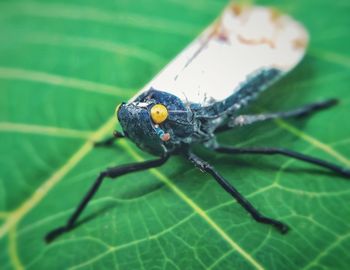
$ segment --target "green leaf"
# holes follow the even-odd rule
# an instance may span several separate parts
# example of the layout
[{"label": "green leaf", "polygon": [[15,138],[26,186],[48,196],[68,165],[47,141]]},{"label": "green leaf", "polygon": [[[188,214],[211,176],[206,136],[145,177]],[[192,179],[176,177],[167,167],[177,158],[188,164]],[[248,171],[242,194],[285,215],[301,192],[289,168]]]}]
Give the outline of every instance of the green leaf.
[{"label": "green leaf", "polygon": [[[93,142],[108,136],[115,127],[114,109],[117,104],[128,99],[218,15],[227,1],[194,0],[92,1],[18,1],[0,2],[0,153],[0,261],[1,269],[304,269],[348,269],[350,262],[350,182],[327,171],[291,159],[253,156],[236,157],[214,154],[206,150],[200,154],[211,163],[264,214],[282,220],[290,225],[291,232],[283,236],[268,226],[254,222],[246,212],[208,176],[195,169],[183,159],[176,157],[159,169],[129,175],[114,181],[106,181],[85,212],[78,227],[49,245],[42,240],[47,232],[65,222],[100,171],[109,166],[150,159],[129,142],[119,141],[114,149],[93,148]],[[282,146],[350,167],[350,127],[348,118],[350,111],[349,78],[350,5],[344,0],[335,2],[323,0],[289,1],[265,0],[258,3],[272,5],[291,14],[306,25],[311,35],[310,50],[300,66],[262,96],[255,108],[274,111],[290,108],[316,100],[338,97],[341,105],[307,119],[270,122],[223,134],[219,140],[230,145]]]}]

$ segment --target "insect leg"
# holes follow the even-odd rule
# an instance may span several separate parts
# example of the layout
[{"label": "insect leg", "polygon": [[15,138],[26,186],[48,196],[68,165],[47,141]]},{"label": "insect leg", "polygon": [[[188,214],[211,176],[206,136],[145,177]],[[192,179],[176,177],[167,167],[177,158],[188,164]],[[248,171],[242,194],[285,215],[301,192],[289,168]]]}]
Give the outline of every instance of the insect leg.
[{"label": "insect leg", "polygon": [[334,99],[330,99],[325,101],[308,104],[301,107],[289,111],[272,113],[268,113],[253,115],[241,115],[230,118],[227,124],[217,129],[218,132],[222,132],[234,127],[248,125],[259,122],[276,119],[277,118],[281,118],[304,117],[317,112],[331,107],[337,104],[338,100]]},{"label": "insect leg", "polygon": [[54,240],[58,236],[71,230],[76,226],[76,222],[79,217],[91,199],[98,190],[104,179],[109,178],[114,178],[130,173],[144,170],[160,166],[168,160],[168,156],[166,156],[161,158],[154,160],[120,166],[107,169],[105,171],[101,172],[90,189],[86,194],[83,199],[78,206],[65,225],[53,230],[46,235],[45,240],[48,243]]},{"label": "insect leg", "polygon": [[202,171],[210,174],[229,194],[259,223],[263,223],[274,226],[278,230],[282,233],[286,233],[289,229],[287,225],[277,220],[267,217],[262,214],[241,194],[223,177],[215,170],[215,168],[191,152],[187,153],[187,158],[197,167]]},{"label": "insect leg", "polygon": [[232,147],[218,146],[215,151],[228,154],[252,154],[275,155],[281,155],[290,157],[299,160],[319,166],[330,170],[345,177],[350,178],[350,169],[342,167],[320,159],[307,155],[293,151],[281,148],[272,148],[268,147],[262,148],[238,148]]},{"label": "insect leg", "polygon": [[116,140],[121,138],[125,138],[125,136],[124,134],[120,132],[115,130],[113,133],[113,136],[104,140],[97,142],[94,143],[94,146],[97,147],[106,147],[111,146],[114,142]]}]

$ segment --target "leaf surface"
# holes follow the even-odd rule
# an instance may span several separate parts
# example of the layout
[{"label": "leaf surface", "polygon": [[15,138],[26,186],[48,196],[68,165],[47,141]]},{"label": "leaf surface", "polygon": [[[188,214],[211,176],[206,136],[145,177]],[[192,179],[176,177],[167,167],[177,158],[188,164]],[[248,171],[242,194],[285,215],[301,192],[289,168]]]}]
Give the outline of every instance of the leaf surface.
[{"label": "leaf surface", "polygon": [[[108,136],[115,127],[114,110],[116,105],[130,97],[140,88],[212,21],[216,18],[227,2],[206,0],[116,1],[13,1],[0,2],[0,141],[0,251],[1,269],[254,269],[346,269],[350,263],[350,182],[326,171],[284,157],[232,156],[214,154],[207,150],[199,150],[200,155],[211,163],[264,214],[282,220],[290,225],[292,231],[284,236],[267,226],[255,223],[246,212],[208,176],[203,174],[179,157],[175,157],[161,168],[122,177],[115,181],[106,181],[83,215],[79,226],[50,245],[44,244],[43,237],[48,231],[64,223],[101,170],[107,167],[151,158],[127,141],[118,141],[114,149],[94,148],[92,143]],[[350,5],[345,1],[281,1],[265,0],[257,3],[270,5],[289,13],[304,23],[311,36],[310,49],[303,62],[285,78],[269,90],[250,108],[252,112],[285,110],[313,101],[336,97],[341,101],[338,106],[307,119],[270,122],[222,134],[218,139],[227,145],[248,146],[279,146],[292,149],[350,167],[350,97],[348,88],[350,60],[349,49]]]}]

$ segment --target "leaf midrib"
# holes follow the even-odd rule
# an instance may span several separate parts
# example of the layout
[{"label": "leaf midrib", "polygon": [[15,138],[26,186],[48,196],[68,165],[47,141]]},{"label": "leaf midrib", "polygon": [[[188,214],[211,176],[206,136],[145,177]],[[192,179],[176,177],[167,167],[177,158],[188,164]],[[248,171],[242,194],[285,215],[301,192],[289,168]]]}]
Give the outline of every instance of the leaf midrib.
[{"label": "leaf midrib", "polygon": [[[209,216],[184,193],[174,185],[172,181],[163,174],[158,169],[152,169],[151,172],[157,178],[164,183],[183,200],[209,224],[230,246],[241,254],[248,261],[258,269],[264,268],[257,262],[224,232]],[[349,165],[350,161],[329,146],[310,136],[290,125],[282,120],[278,120],[275,124],[306,141],[315,147],[320,149],[325,152],[334,157],[343,163]],[[25,202],[20,207],[7,217],[5,224],[0,229],[0,239],[4,234],[4,227],[6,232],[15,225],[30,211],[32,207],[27,208],[32,204],[27,204],[35,194]],[[82,158],[93,149],[91,142],[100,140],[108,133],[100,131],[105,129],[106,124],[110,130],[114,124],[113,118],[112,118],[96,132],[91,135],[91,139],[86,142],[80,150],[77,151],[74,155],[80,152],[81,149],[86,149],[81,153],[85,153],[85,155],[79,154]],[[118,143],[132,156],[139,161],[143,160],[140,156],[129,147],[127,143]],[[75,164],[71,169],[77,164],[80,160],[76,160]],[[103,85],[103,87],[111,87],[107,85]],[[1,70],[8,70],[6,67]],[[49,79],[47,83],[52,83]],[[48,180],[43,185],[47,184]],[[65,79],[63,76],[63,82]],[[99,85],[93,82],[91,83]],[[24,208],[27,211],[23,211]],[[61,179],[65,176],[63,175]],[[53,75],[54,78],[56,75]]]},{"label": "leaf midrib", "polygon": [[[115,124],[115,120],[113,116],[97,131],[93,133],[91,137],[79,150],[75,152],[67,162],[55,172],[52,175],[48,180],[44,181],[44,184],[37,189],[38,190],[18,208],[9,215],[5,222],[0,228],[0,239],[19,223],[23,217],[27,214],[45,197],[48,192],[64,178],[67,173],[75,167],[93,148],[93,142],[102,140],[110,131]],[[150,169],[151,172],[156,178],[164,183],[184,201],[200,216],[205,220],[207,224],[215,230],[226,242],[252,265],[257,269],[264,269],[264,267],[242,248],[215,222],[195,203],[184,193],[168,178],[157,169]],[[137,160],[140,161],[145,160],[133,151],[125,141],[119,141],[120,146],[124,148],[129,154]]]},{"label": "leaf midrib", "polygon": [[[338,59],[342,60],[338,56],[337,59],[334,59],[333,55],[330,55],[330,57],[326,57],[327,59],[325,60],[330,61],[331,59],[331,62],[336,62],[334,61]],[[338,61],[339,63],[344,65],[345,66],[349,66],[349,62],[347,60],[346,62],[342,61]],[[317,57],[321,58],[321,55],[318,55],[317,52],[315,56],[319,56]],[[314,258],[313,262],[316,262],[317,261],[317,257],[315,258]],[[329,250],[327,247],[325,250],[326,254]],[[300,139],[305,139],[295,134],[293,134],[298,136],[296,137],[302,138]],[[329,153],[330,155],[330,153],[326,151],[328,155]],[[322,58],[324,58],[323,56],[325,55],[322,55]],[[324,150],[325,149],[321,150],[324,151]],[[328,144],[323,144],[326,145]],[[328,54],[327,56],[329,56]],[[310,141],[309,143],[311,143]],[[5,214],[7,214],[6,212]]]},{"label": "leaf midrib", "polygon": [[[151,172],[156,178],[164,183],[184,201],[200,216],[216,231],[217,231],[224,240],[229,243],[232,248],[238,252],[253,265],[258,269],[263,269],[263,267],[258,263],[246,252],[225,233],[209,216],[184,193],[173,184],[174,183],[157,169],[150,169]],[[119,141],[118,143],[121,147],[137,161],[143,161],[144,159],[140,156],[124,141]],[[105,133],[100,133],[101,129],[91,135],[91,137],[95,137],[96,140],[102,139],[108,132]],[[113,117],[101,128],[105,129],[104,127],[107,125],[109,130],[115,124]],[[26,208],[29,209],[25,212],[19,211],[24,214],[11,225],[15,226],[32,208]],[[295,135],[299,135],[294,132],[291,132],[289,128],[285,128],[285,123],[280,125],[277,123],[281,128],[284,128]],[[314,144],[306,139],[306,141],[315,147],[319,148],[319,144]],[[84,149],[86,144],[90,144],[95,139],[91,139],[83,146]],[[13,213],[8,216],[7,220],[13,218]],[[96,139],[96,133],[99,133],[100,135]],[[305,136],[298,136],[302,139],[305,139]],[[86,154],[92,150],[91,146]],[[328,154],[332,155],[332,152],[330,153],[326,151]],[[77,162],[74,166],[80,161],[81,160],[77,160]],[[324,151],[324,147],[320,149]],[[26,205],[26,202],[22,204],[22,205]],[[2,236],[0,229],[0,237]],[[33,208],[36,206],[33,204]],[[14,211],[17,212],[18,210]]]}]

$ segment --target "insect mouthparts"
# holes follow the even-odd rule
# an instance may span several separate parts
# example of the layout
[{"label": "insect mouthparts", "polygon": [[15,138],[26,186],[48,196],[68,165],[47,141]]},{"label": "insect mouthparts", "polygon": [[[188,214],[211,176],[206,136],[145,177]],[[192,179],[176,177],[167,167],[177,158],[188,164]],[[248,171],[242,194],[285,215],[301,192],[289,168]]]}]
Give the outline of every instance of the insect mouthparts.
[{"label": "insect mouthparts", "polygon": [[157,134],[162,141],[166,141],[165,142],[170,140],[170,135],[169,133],[165,133],[164,130],[163,130],[158,126],[160,125],[155,125],[155,129]]}]

